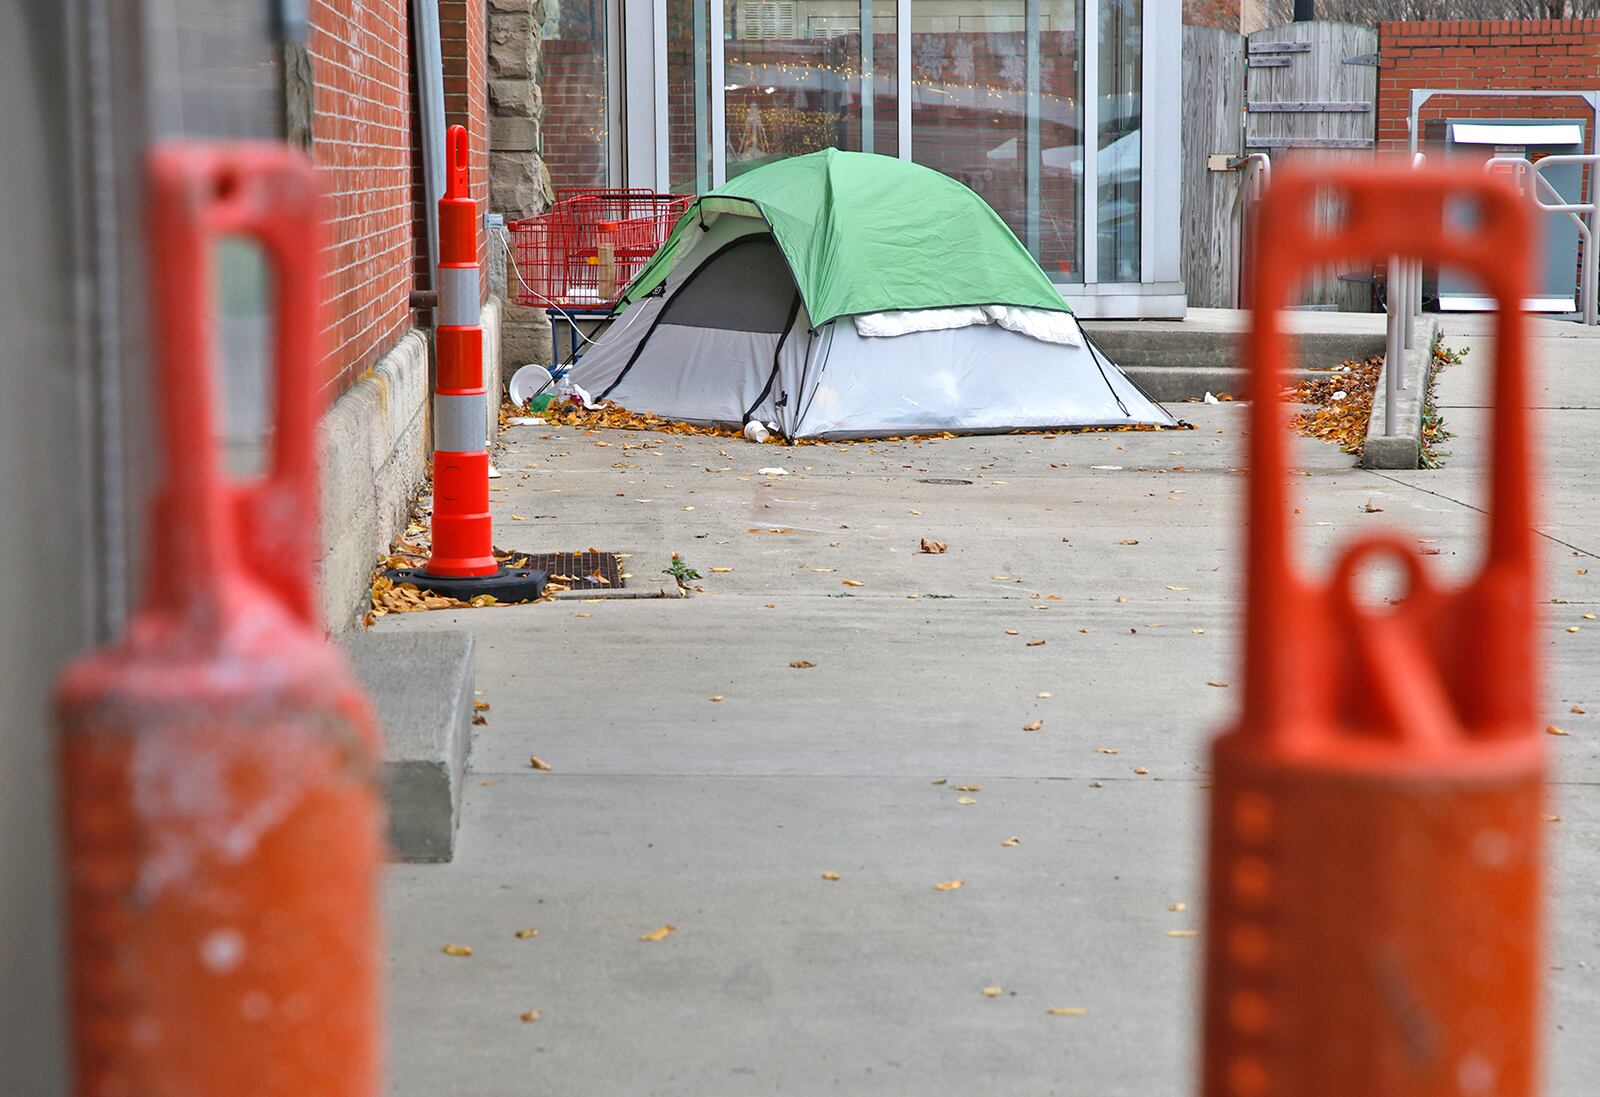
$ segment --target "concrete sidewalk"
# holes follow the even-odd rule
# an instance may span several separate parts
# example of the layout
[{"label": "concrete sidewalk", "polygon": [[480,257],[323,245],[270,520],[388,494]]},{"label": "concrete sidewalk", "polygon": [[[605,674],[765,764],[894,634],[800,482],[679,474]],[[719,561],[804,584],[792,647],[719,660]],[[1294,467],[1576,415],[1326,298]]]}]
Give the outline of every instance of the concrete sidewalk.
[{"label": "concrete sidewalk", "polygon": [[[1184,405],[1196,431],[776,447],[718,438],[511,428],[494,497],[499,541],[521,549],[621,549],[638,580],[655,579],[674,550],[702,572],[705,593],[685,600],[614,600],[384,618],[383,631],[469,628],[478,640],[478,683],[491,707],[474,746],[455,863],[390,870],[391,1090],[395,1097],[917,1095],[954,1089],[1015,1095],[1166,1097],[1193,1092],[1199,939],[1200,877],[1206,743],[1237,703],[1236,677],[1243,405]],[[1600,788],[1600,623],[1590,622],[1600,551],[1600,341],[1541,323],[1540,357],[1567,409],[1552,413],[1545,526],[1550,588],[1548,720],[1572,731],[1549,742],[1556,765],[1549,1094],[1581,1097],[1600,1068],[1592,1031],[1600,1004]],[[1459,570],[1477,554],[1484,461],[1475,391],[1482,355],[1475,353],[1441,383],[1453,450],[1442,472],[1368,473],[1330,446],[1299,440],[1302,540],[1314,558],[1353,533],[1396,524],[1437,541],[1433,563]],[[922,536],[949,543],[946,555],[920,554]],[[667,923],[677,931],[656,943],[638,939]],[[444,944],[471,945],[469,959],[441,954]]]}]

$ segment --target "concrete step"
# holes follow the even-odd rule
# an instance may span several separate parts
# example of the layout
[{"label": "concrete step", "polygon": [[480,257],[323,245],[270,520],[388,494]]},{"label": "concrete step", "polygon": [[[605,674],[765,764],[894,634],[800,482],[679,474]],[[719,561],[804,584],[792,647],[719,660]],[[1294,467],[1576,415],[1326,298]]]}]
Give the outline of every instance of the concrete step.
[{"label": "concrete step", "polygon": [[474,712],[473,637],[459,630],[409,633],[353,633],[341,638],[362,682],[372,698],[385,736],[384,776],[389,816],[391,859],[408,862],[446,862],[452,860]]},{"label": "concrete step", "polygon": [[[1241,364],[1240,340],[1248,325],[1249,313],[1233,310],[1195,309],[1182,321],[1086,321],[1081,325],[1098,346],[1156,400],[1200,399],[1207,392],[1246,395],[1249,380]],[[1284,315],[1299,354],[1299,361],[1284,373],[1284,385],[1293,384],[1313,369],[1330,368],[1348,359],[1361,360],[1384,351],[1384,316],[1367,314],[1290,311]]]}]

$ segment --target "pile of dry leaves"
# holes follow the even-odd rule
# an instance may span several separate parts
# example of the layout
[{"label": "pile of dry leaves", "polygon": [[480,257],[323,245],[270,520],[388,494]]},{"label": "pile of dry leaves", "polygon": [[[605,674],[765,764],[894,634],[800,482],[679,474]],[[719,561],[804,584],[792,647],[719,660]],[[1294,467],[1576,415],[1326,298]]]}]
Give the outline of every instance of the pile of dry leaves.
[{"label": "pile of dry leaves", "polygon": [[[419,567],[427,562],[430,552],[428,536],[431,507],[419,503],[409,520],[406,529],[394,542],[389,553],[377,560],[370,582],[371,608],[363,617],[363,625],[368,628],[379,618],[388,614],[456,608],[481,608],[508,604],[486,594],[465,601],[421,590],[415,583],[396,583],[386,572],[393,570]],[[528,562],[526,556],[496,548],[493,553],[501,563],[512,568],[523,566]],[[548,594],[571,589],[553,577],[545,589]]]},{"label": "pile of dry leaves", "polygon": [[[548,425],[584,428],[608,428],[658,432],[676,435],[702,435],[742,438],[741,432],[730,428],[701,426],[668,419],[652,413],[635,412],[608,403],[590,411],[574,400],[563,404],[554,402],[539,415]],[[958,435],[947,431],[862,439],[785,439],[773,434],[765,444],[806,445],[895,442],[922,442],[934,439],[953,439]],[[1052,438],[1063,434],[1142,431],[1165,429],[1151,426],[1127,425],[1121,426],[1039,430],[1013,430],[1010,434],[1037,434]],[[526,414],[509,404],[502,407],[502,426],[508,415]],[[1179,429],[1193,429],[1191,424],[1183,423]]]},{"label": "pile of dry leaves", "polygon": [[1304,434],[1337,444],[1345,452],[1359,455],[1363,449],[1374,396],[1382,363],[1382,356],[1374,356],[1362,362],[1348,360],[1334,370],[1304,381],[1293,390],[1289,400],[1308,406],[1293,416],[1292,425]]},{"label": "pile of dry leaves", "polygon": [[[1382,356],[1374,356],[1362,362],[1346,361],[1336,369],[1303,382],[1288,394],[1287,399],[1308,406],[1293,416],[1292,425],[1304,434],[1337,444],[1344,451],[1358,456],[1362,453],[1375,394],[1381,379]],[[1423,468],[1437,467],[1436,446],[1451,437],[1436,409],[1433,394],[1442,369],[1463,360],[1465,352],[1438,345],[1434,348],[1422,418],[1421,459]]]}]

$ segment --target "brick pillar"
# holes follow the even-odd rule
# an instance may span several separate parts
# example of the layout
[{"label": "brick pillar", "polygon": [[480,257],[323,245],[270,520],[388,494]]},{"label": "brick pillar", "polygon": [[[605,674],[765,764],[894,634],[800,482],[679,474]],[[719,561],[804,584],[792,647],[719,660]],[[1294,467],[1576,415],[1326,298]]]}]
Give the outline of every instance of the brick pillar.
[{"label": "brick pillar", "polygon": [[[488,0],[488,100],[491,150],[488,164],[490,208],[510,221],[544,212],[553,200],[550,178],[542,156],[541,25],[545,17],[543,0]],[[492,289],[506,297],[501,336],[501,373],[506,378],[524,362],[552,362],[551,328],[545,309],[515,305],[507,281],[514,290],[515,278],[507,272],[503,248],[497,239],[491,246],[490,273]]]}]

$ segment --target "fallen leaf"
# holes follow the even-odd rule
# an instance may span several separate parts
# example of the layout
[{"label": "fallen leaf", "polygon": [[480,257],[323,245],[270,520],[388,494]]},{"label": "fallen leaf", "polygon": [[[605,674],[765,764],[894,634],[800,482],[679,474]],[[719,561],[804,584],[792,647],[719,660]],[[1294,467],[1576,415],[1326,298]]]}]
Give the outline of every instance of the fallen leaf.
[{"label": "fallen leaf", "polygon": [[861,587],[865,585],[863,582],[849,579],[841,580],[842,585],[850,587]]},{"label": "fallen leaf", "polygon": [[525,1023],[530,1023],[537,1022],[540,1018],[540,1014],[537,1008],[526,1012],[520,1015],[520,1020]]},{"label": "fallen leaf", "polygon": [[922,512],[919,510],[912,508],[907,508],[907,512],[912,515],[917,516],[921,516]]},{"label": "fallen leaf", "polygon": [[1578,705],[1572,705],[1569,711],[1574,714],[1585,714],[1586,710],[1582,707]]},{"label": "fallen leaf", "polygon": [[1136,767],[1133,772],[1137,775],[1148,775],[1150,771],[1145,767]]},{"label": "fallen leaf", "polygon": [[714,573],[729,573],[735,570],[731,567],[713,567],[709,570]]},{"label": "fallen leaf", "polygon": [[957,791],[966,792],[977,792],[982,791],[982,785],[964,785],[962,786],[957,786]]},{"label": "fallen leaf", "polygon": [[1042,730],[1043,720],[1034,720],[1024,725],[1022,730],[1030,732]]},{"label": "fallen leaf", "polygon": [[922,537],[920,543],[921,552],[928,554],[943,554],[947,552],[948,544],[925,537]]},{"label": "fallen leaf", "polygon": [[489,711],[491,707],[490,703],[482,700],[474,700],[473,705],[475,711],[484,712]]},{"label": "fallen leaf", "polygon": [[1087,1014],[1087,1009],[1083,1007],[1052,1007],[1045,1010],[1046,1014],[1053,1016],[1083,1016]]},{"label": "fallen leaf", "polygon": [[792,668],[799,669],[808,669],[813,668],[815,664],[803,659],[793,661],[788,665]]},{"label": "fallen leaf", "polygon": [[1014,847],[1020,845],[1020,838],[1013,836],[1002,840],[1001,845],[1005,847]]},{"label": "fallen leaf", "polygon": [[1125,596],[1118,595],[1113,600],[1118,604],[1126,604],[1128,600]]},{"label": "fallen leaf", "polygon": [[1594,613],[1585,613],[1582,617],[1586,620],[1596,620],[1598,616]]},{"label": "fallen leaf", "polygon": [[529,760],[530,767],[536,770],[545,771],[549,771],[552,769],[551,765],[535,755],[530,755]]},{"label": "fallen leaf", "polygon": [[1167,590],[1183,592],[1191,590],[1187,586],[1167,585]]},{"label": "fallen leaf", "polygon": [[1191,633],[1195,635],[1202,635],[1206,633],[1206,630],[1203,628],[1192,628]]},{"label": "fallen leaf", "polygon": [[998,997],[1004,992],[1002,986],[996,985],[983,987],[982,991],[983,997],[990,998]]},{"label": "fallen leaf", "polygon": [[1549,725],[1545,730],[1547,734],[1558,736],[1567,736],[1571,733],[1564,729],[1554,725]]},{"label": "fallen leaf", "polygon": [[962,888],[964,884],[963,880],[956,879],[940,882],[933,885],[934,890],[943,891],[950,891]]},{"label": "fallen leaf", "polygon": [[1130,546],[1139,544],[1138,539],[1126,539],[1119,542],[1121,545]]},{"label": "fallen leaf", "polygon": [[1051,699],[1054,695],[1047,691],[1041,691],[1036,694],[1036,699]]},{"label": "fallen leaf", "polygon": [[471,947],[463,945],[447,944],[440,949],[444,954],[454,957],[469,957],[473,955],[473,951]]},{"label": "fallen leaf", "polygon": [[1043,639],[1034,639],[1026,642],[1026,646],[1031,647],[1043,646],[1047,642]]},{"label": "fallen leaf", "polygon": [[1019,635],[1019,630],[1013,629],[1005,629],[1004,634],[1008,636],[1014,636]]},{"label": "fallen leaf", "polygon": [[963,796],[958,798],[957,803],[963,805],[972,805],[978,803],[975,798],[968,796]]},{"label": "fallen leaf", "polygon": [[577,612],[570,615],[576,618],[592,618],[592,613],[588,612]]},{"label": "fallen leaf", "polygon": [[1580,631],[1580,628],[1577,626],[1568,626],[1565,630],[1569,633],[1576,633]]},{"label": "fallen leaf", "polygon": [[640,937],[639,940],[645,942],[658,942],[664,939],[676,931],[676,927],[671,924],[667,924]]},{"label": "fallen leaf", "polygon": [[946,784],[948,779],[943,778],[932,780],[932,784],[937,786]]},{"label": "fallen leaf", "polygon": [[1369,499],[1364,505],[1363,510],[1367,513],[1379,513],[1383,511],[1383,508],[1377,506]]},{"label": "fallen leaf", "polygon": [[1094,748],[1096,752],[1109,755],[1115,755],[1120,754],[1120,748],[1098,747]]},{"label": "fallen leaf", "polygon": [[724,700],[724,695],[717,694],[719,695],[713,695],[708,698],[709,701],[714,702],[720,702]]},{"label": "fallen leaf", "polygon": [[1199,936],[1199,930],[1169,930],[1164,934],[1170,938],[1190,938]]},{"label": "fallen leaf", "polygon": [[1207,680],[1206,685],[1217,688],[1228,688],[1228,682],[1217,680]]},{"label": "fallen leaf", "polygon": [[1543,821],[1550,822],[1562,822],[1562,817],[1558,815],[1542,815],[1541,817]]},{"label": "fallen leaf", "polygon": [[487,724],[486,718],[481,714],[474,714],[471,719],[471,724],[478,726],[483,726]]},{"label": "fallen leaf", "polygon": [[1172,912],[1184,912],[1187,908],[1186,903],[1180,901],[1169,905],[1168,910]]},{"label": "fallen leaf", "polygon": [[519,939],[530,939],[538,935],[538,930],[534,928],[524,928],[516,931],[514,936]]},{"label": "fallen leaf", "polygon": [[826,871],[821,874],[821,879],[828,881],[838,881],[840,877],[839,873],[831,871]]}]

